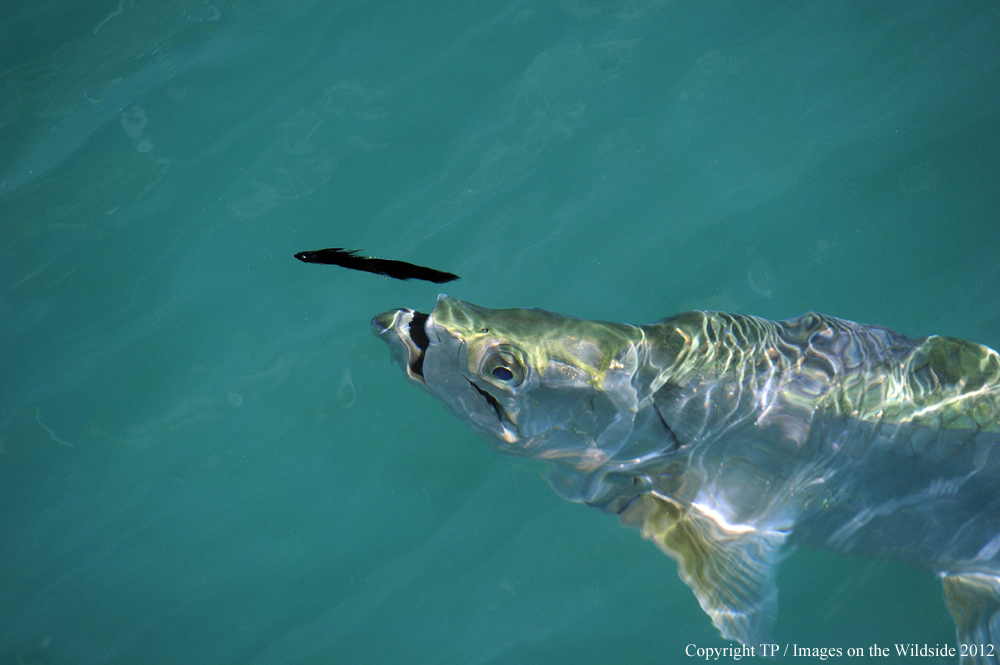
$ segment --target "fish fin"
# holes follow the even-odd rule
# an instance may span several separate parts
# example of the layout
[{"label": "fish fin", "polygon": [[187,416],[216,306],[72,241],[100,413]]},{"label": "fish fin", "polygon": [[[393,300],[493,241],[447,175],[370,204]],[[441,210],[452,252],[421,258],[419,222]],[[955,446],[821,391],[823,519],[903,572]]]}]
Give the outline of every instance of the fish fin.
[{"label": "fish fin", "polygon": [[[992,645],[1000,646],[1000,577],[985,573],[945,573],[941,574],[946,604],[955,622],[958,640],[960,644],[969,646],[968,652],[974,651],[971,647],[975,645],[977,653],[983,644],[988,648]],[[967,655],[960,659],[963,664],[980,663],[997,663],[999,654],[994,650],[992,654],[978,655],[974,657]]]},{"label": "fish fin", "polygon": [[639,527],[644,538],[650,539],[665,553],[677,561],[679,576],[693,591],[701,606],[725,638],[738,640],[746,645],[769,642],[778,607],[775,574],[781,548],[788,535],[787,531],[774,530],[764,531],[749,527],[734,528],[694,508],[687,508],[657,495],[642,494],[621,513],[622,523]]}]

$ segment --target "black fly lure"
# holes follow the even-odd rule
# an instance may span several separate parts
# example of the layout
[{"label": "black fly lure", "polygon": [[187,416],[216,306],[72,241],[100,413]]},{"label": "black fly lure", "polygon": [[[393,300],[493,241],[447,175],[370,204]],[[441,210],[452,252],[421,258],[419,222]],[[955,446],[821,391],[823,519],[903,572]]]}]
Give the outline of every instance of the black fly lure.
[{"label": "black fly lure", "polygon": [[418,279],[440,284],[459,279],[457,275],[401,261],[366,257],[358,255],[361,250],[347,250],[343,248],[328,248],[319,250],[298,252],[294,255],[298,260],[309,263],[336,265],[350,269],[369,272],[401,280]]}]

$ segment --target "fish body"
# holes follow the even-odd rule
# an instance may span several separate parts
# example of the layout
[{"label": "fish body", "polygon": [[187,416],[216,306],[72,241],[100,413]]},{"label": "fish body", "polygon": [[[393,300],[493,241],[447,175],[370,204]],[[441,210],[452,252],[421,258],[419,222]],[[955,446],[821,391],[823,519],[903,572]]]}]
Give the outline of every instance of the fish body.
[{"label": "fish body", "polygon": [[[939,574],[961,645],[1000,643],[1000,355],[985,346],[947,337],[907,338],[880,326],[864,325],[812,312],[784,322],[721,312],[686,312],[646,326],[582,320],[536,309],[489,310],[442,295],[429,315],[402,308],[376,316],[371,324],[410,376],[503,453],[551,461],[548,480],[559,496],[617,514],[678,562],[678,571],[723,636],[749,644],[766,643],[777,612],[776,568],[785,550],[796,542],[869,557],[895,559]],[[998,662],[994,652],[968,662]]]}]

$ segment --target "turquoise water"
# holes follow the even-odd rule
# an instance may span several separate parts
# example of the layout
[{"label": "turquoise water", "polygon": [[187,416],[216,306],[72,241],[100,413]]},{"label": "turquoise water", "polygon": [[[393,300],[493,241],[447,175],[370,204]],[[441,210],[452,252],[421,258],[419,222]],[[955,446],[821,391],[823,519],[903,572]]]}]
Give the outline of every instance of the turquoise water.
[{"label": "turquoise water", "polygon": [[[685,645],[725,646],[666,556],[608,515],[559,500],[540,478],[540,463],[500,457],[401,375],[367,325],[373,314],[398,306],[429,309],[439,288],[295,261],[294,252],[340,245],[460,274],[446,292],[486,307],[539,307],[588,318],[646,323],[686,309],[721,309],[781,319],[812,309],[917,335],[940,333],[1000,347],[1000,8],[995,2],[773,3],[567,0],[557,3],[264,2],[221,0],[50,2],[7,1],[0,25],[0,663],[686,663]],[[817,648],[952,642],[954,633],[934,575],[893,564],[800,549],[782,564],[776,642]]]}]

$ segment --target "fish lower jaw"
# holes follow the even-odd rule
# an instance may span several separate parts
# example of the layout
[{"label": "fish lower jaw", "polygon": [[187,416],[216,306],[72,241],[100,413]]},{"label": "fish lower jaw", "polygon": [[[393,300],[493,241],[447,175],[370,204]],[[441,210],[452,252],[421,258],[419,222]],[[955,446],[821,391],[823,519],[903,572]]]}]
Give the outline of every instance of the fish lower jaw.
[{"label": "fish lower jaw", "polygon": [[[370,321],[373,333],[388,344],[395,360],[403,366],[411,379],[427,388],[422,369],[425,351],[428,343],[424,334],[423,325],[427,315],[406,308],[402,308],[377,315]],[[414,339],[414,330],[410,327],[416,323],[418,339]]]}]

